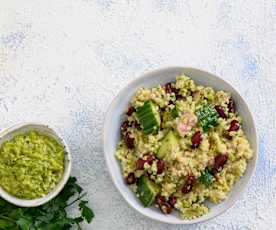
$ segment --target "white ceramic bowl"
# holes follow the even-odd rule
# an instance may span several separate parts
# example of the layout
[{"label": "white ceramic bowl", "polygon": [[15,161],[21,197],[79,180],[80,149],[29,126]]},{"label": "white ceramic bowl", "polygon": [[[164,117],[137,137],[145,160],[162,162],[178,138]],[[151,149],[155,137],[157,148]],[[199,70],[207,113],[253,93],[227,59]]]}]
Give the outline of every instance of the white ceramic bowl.
[{"label": "white ceramic bowl", "polygon": [[[253,117],[246,103],[239,93],[230,84],[218,77],[210,73],[200,70],[192,68],[176,67],[167,68],[156,70],[146,73],[129,84],[117,95],[111,104],[106,114],[103,133],[103,145],[106,163],[112,179],[115,185],[126,201],[135,209],[147,217],[163,222],[175,224],[191,224],[208,220],[222,213],[231,207],[239,197],[244,190],[254,172],[257,160],[258,146],[257,135]],[[231,93],[236,104],[238,112],[244,119],[243,122],[243,128],[249,140],[254,153],[253,157],[249,162],[244,176],[236,183],[225,201],[217,205],[209,204],[210,212],[204,216],[191,220],[183,220],[178,217],[177,212],[169,215],[165,215],[155,208],[145,208],[136,197],[134,193],[127,186],[124,181],[119,163],[115,157],[116,146],[120,138],[120,126],[123,120],[125,112],[129,104],[131,98],[138,89],[142,87],[152,87],[160,84],[163,85],[168,82],[175,81],[175,77],[183,73],[190,77],[198,84],[212,87],[216,90],[224,90]]]},{"label": "white ceramic bowl", "polygon": [[68,147],[62,138],[51,128],[49,126],[37,123],[21,123],[10,128],[3,130],[0,134],[0,146],[5,141],[12,139],[15,135],[27,132],[31,130],[34,130],[45,135],[49,136],[53,138],[60,144],[65,147],[65,167],[63,176],[61,180],[51,192],[44,196],[40,198],[30,200],[24,199],[20,199],[8,193],[0,187],[0,197],[13,204],[23,207],[35,207],[43,204],[49,201],[59,194],[59,193],[63,188],[67,182],[70,176],[71,170],[71,166],[72,162],[70,152]]}]

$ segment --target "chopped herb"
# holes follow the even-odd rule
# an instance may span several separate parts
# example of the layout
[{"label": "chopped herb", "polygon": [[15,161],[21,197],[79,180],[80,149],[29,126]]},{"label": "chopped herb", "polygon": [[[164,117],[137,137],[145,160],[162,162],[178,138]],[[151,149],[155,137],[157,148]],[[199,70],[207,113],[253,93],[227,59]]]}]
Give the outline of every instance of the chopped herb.
[{"label": "chopped herb", "polygon": [[197,116],[201,126],[202,127],[204,132],[207,132],[210,128],[215,126],[217,125],[218,115],[217,111],[215,109],[212,105],[208,104],[206,105],[204,105],[197,110],[196,113]]},{"label": "chopped herb", "polygon": [[207,186],[210,186],[212,183],[214,179],[214,177],[208,169],[206,168],[199,178],[199,181],[203,184]]},{"label": "chopped herb", "polygon": [[[87,224],[91,222],[94,216],[93,211],[87,206],[88,202],[82,198],[87,194],[83,192],[83,190],[77,183],[76,177],[70,177],[66,185],[59,195],[52,200],[45,204],[41,206],[32,208],[24,208],[13,205],[0,198],[0,230],[68,230],[75,226],[80,230],[81,228],[80,223],[86,220]],[[77,201],[79,204],[80,216],[73,218],[68,216],[66,209],[76,203]],[[74,197],[76,198],[72,202],[68,202]]]},{"label": "chopped herb", "polygon": [[175,118],[179,117],[181,111],[180,110],[178,107],[179,106],[176,106],[171,110],[171,114],[173,118]]}]

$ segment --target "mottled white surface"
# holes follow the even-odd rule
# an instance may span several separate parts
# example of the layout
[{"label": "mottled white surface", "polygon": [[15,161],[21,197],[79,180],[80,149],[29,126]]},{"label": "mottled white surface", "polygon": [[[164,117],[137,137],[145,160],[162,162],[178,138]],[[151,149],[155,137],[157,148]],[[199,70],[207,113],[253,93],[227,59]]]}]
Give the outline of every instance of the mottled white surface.
[{"label": "mottled white surface", "polygon": [[[0,126],[4,128],[22,121],[40,121],[56,127],[64,136],[72,150],[74,162],[73,172],[88,192],[96,217],[92,224],[84,226],[84,229],[131,229],[135,230],[156,229],[223,230],[234,229],[242,230],[273,229],[276,225],[276,106],[275,98],[276,86],[276,2],[271,0],[246,0],[240,1],[212,0],[130,0],[126,1],[100,0],[23,0],[0,0]],[[138,75],[148,70],[170,65],[192,66],[201,68],[221,76],[235,86],[247,100],[256,118],[260,141],[260,154],[257,171],[247,190],[234,207],[219,217],[208,222],[190,226],[175,226],[163,224],[144,218],[127,205],[113,185],[106,169],[101,148],[101,133],[103,122],[103,117],[108,105],[119,90]]]}]

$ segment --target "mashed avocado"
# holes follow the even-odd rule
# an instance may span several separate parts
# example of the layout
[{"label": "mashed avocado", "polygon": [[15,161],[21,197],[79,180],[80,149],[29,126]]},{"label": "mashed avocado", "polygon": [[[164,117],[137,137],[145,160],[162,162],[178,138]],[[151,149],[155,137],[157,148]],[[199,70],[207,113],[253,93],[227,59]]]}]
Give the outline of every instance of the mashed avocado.
[{"label": "mashed avocado", "polygon": [[32,199],[41,197],[47,194],[55,187],[62,177],[64,169],[64,156],[65,154],[64,147],[60,145],[57,141],[50,137],[39,133],[35,131],[31,131],[26,133],[15,136],[11,140],[4,142],[0,148],[0,186],[9,193],[19,198],[28,199]]}]

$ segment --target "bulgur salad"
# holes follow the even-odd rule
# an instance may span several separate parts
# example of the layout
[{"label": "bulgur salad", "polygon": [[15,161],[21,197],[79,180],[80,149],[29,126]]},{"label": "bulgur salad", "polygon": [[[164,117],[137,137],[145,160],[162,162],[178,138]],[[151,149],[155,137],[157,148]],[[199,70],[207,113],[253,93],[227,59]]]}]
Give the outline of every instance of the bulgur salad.
[{"label": "bulgur salad", "polygon": [[185,75],[176,76],[176,81],[148,89],[144,88],[139,89],[131,100],[130,105],[126,112],[126,118],[121,126],[121,139],[117,147],[116,156],[121,165],[123,176],[126,182],[146,208],[153,205],[166,214],[171,213],[174,209],[179,211],[181,218],[186,219],[191,219],[199,217],[207,213],[209,209],[205,201],[209,200],[213,203],[218,204],[226,198],[228,193],[246,170],[248,160],[252,157],[253,153],[248,140],[242,129],[242,118],[236,113],[235,102],[229,93],[222,91],[216,91],[210,87],[196,85],[192,79]]}]

